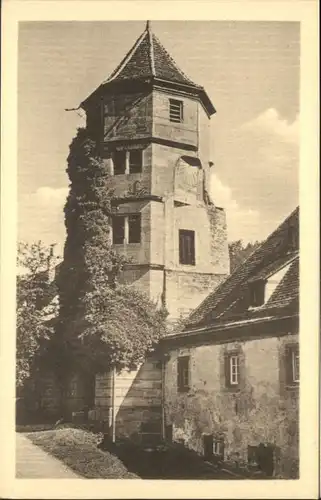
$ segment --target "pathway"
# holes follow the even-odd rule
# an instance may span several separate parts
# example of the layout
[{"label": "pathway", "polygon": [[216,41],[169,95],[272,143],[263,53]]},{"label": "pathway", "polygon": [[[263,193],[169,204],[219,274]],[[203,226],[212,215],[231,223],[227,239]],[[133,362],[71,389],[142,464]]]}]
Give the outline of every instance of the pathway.
[{"label": "pathway", "polygon": [[26,437],[22,434],[18,433],[16,435],[16,478],[47,478],[54,479],[58,478],[75,479],[83,479],[75,473],[60,461],[50,455],[39,447],[35,445]]}]

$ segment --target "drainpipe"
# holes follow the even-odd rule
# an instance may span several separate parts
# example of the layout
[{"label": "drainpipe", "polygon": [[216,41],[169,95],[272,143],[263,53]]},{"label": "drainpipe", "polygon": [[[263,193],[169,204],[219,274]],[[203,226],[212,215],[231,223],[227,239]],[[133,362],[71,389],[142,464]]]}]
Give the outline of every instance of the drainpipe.
[{"label": "drainpipe", "polygon": [[165,405],[166,401],[165,386],[166,366],[166,363],[169,357],[170,356],[166,353],[162,353],[162,373],[161,377],[162,391],[161,399],[162,415],[162,438],[165,442],[166,436],[166,427],[165,422],[166,424]]},{"label": "drainpipe", "polygon": [[111,416],[112,438],[112,442],[115,443],[116,439],[116,420],[115,401],[115,368],[113,368],[112,371],[112,383],[111,400],[112,405],[111,410]]},{"label": "drainpipe", "polygon": [[161,376],[162,392],[161,398],[162,416],[162,439],[164,442],[166,437],[165,422],[165,375],[166,363],[165,358],[163,355],[162,362],[162,372]]}]

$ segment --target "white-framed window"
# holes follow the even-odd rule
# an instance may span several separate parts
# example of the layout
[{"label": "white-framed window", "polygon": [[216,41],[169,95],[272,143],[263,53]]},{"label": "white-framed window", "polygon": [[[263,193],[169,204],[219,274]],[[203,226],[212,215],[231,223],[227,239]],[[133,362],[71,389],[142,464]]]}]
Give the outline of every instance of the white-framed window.
[{"label": "white-framed window", "polygon": [[221,455],[223,450],[223,443],[220,441],[213,440],[213,454],[216,455]]},{"label": "white-framed window", "polygon": [[237,355],[231,355],[230,358],[230,384],[233,385],[238,385],[239,383],[239,356]]},{"label": "white-framed window", "polygon": [[183,101],[175,99],[169,99],[169,118],[171,122],[179,123],[183,122]]}]

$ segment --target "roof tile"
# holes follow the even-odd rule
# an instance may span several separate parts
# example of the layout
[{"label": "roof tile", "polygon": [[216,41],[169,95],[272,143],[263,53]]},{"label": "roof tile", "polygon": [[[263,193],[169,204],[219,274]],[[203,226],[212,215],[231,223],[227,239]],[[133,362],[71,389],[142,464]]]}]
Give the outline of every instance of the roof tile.
[{"label": "roof tile", "polygon": [[191,81],[179,68],[173,59],[155,35],[150,31],[149,24],[145,30],[136,41],[132,48],[128,52],[116,69],[104,83],[112,81],[133,80],[145,77],[154,77],[174,82],[180,83],[199,88],[202,88]]},{"label": "roof tile", "polygon": [[[260,247],[256,250],[212,293],[192,312],[187,321],[187,329],[194,328],[217,320],[221,321],[234,315],[246,314],[248,317],[255,316],[258,312],[262,315],[266,314],[267,309],[285,307],[298,302],[299,278],[298,270],[299,264],[298,250],[299,216],[299,208],[297,207],[285,221],[265,240]],[[254,278],[271,275],[292,259],[294,261],[280,283],[268,301],[263,307],[248,311],[248,302],[246,296],[248,292],[248,283]]]}]

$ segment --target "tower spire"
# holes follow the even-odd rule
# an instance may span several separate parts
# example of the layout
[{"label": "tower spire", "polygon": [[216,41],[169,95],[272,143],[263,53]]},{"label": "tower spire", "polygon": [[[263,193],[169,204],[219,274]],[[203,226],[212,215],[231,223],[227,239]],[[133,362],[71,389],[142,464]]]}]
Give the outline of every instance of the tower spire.
[{"label": "tower spire", "polygon": [[146,23],[146,31],[150,31],[151,29],[151,23],[148,19]]}]

